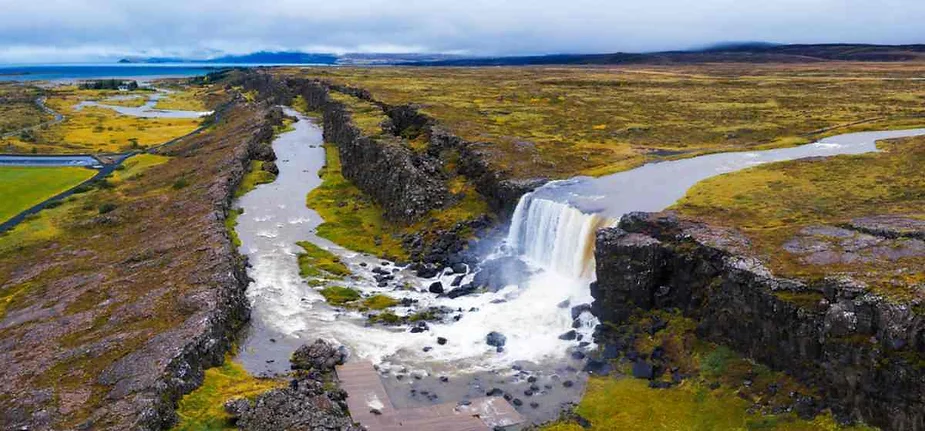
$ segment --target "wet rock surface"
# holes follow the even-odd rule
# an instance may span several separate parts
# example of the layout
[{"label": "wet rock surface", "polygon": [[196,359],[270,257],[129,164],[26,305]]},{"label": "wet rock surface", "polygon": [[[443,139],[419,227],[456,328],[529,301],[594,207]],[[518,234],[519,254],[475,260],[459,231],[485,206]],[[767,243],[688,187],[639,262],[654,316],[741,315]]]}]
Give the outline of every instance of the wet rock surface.
[{"label": "wet rock surface", "polygon": [[[698,336],[729,346],[774,369],[785,371],[807,384],[822,389],[828,405],[839,418],[860,420],[889,429],[922,429],[925,425],[925,371],[917,365],[925,353],[925,320],[913,304],[882,298],[847,278],[830,278],[808,282],[775,277],[754,258],[740,254],[744,241],[737,233],[679,220],[669,214],[633,214],[624,218],[619,227],[599,231],[596,254],[598,281],[592,285],[594,313],[606,322],[625,322],[635,310],[676,309],[698,321]],[[820,235],[863,248],[885,239],[843,228],[822,227],[805,231],[810,235]]]},{"label": "wet rock surface", "polygon": [[361,431],[365,428],[353,424],[347,411],[346,392],[336,388],[336,380],[333,369],[345,359],[343,351],[321,340],[317,340],[314,344],[301,346],[293,355],[290,366],[296,371],[295,376],[287,387],[268,391],[258,396],[254,400],[240,399],[230,401],[225,405],[225,409],[239,429],[251,431],[270,431],[304,429],[326,431]]}]

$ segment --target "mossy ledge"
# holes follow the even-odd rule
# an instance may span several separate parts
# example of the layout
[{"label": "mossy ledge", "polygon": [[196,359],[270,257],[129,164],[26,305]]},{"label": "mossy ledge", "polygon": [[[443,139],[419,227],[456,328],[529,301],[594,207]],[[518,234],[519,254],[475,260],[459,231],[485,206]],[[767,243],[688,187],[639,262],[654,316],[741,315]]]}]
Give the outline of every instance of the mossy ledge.
[{"label": "mossy ledge", "polygon": [[825,394],[828,406],[838,418],[863,422],[888,429],[925,429],[925,368],[922,360],[925,349],[925,319],[914,303],[892,301],[845,279],[825,278],[809,281],[793,280],[773,276],[762,264],[745,254],[747,241],[735,232],[679,219],[671,213],[652,214],[636,213],[624,217],[619,227],[600,230],[596,243],[597,282],[592,285],[594,313],[604,321],[619,324],[628,320],[637,310],[676,309],[697,321],[697,334],[710,341],[726,345],[763,364],[788,373]]}]

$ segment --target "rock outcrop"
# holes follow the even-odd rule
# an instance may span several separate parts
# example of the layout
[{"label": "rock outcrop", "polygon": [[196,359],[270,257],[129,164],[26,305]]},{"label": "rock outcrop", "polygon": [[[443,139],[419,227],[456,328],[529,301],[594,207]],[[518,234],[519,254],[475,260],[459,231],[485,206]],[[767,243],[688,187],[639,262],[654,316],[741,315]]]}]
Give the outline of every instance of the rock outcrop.
[{"label": "rock outcrop", "polygon": [[925,430],[925,322],[919,304],[899,302],[882,297],[849,280],[830,278],[807,282],[776,277],[756,260],[745,255],[747,240],[733,232],[691,222],[680,221],[671,214],[637,214],[625,216],[618,228],[603,229],[598,233],[596,246],[597,282],[592,285],[594,313],[605,321],[622,323],[638,310],[676,309],[698,321],[698,334],[709,340],[727,345],[760,362],[787,372],[824,392],[829,406],[839,418],[862,420],[870,424],[894,430]]},{"label": "rock outcrop", "polygon": [[291,362],[296,374],[287,387],[271,390],[259,395],[254,400],[242,399],[232,400],[225,404],[225,408],[240,429],[248,431],[269,431],[301,429],[323,431],[361,431],[365,429],[353,424],[347,410],[346,400],[347,394],[336,386],[335,366],[343,363],[345,356],[343,350],[336,348],[321,340],[317,340],[314,344],[302,346],[294,353]]}]

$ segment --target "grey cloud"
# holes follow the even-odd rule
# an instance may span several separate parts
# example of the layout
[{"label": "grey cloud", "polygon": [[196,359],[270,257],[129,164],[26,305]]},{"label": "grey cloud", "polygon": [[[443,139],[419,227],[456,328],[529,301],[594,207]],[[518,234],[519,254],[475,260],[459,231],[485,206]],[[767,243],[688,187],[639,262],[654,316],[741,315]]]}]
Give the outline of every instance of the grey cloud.
[{"label": "grey cloud", "polygon": [[920,0],[661,0],[619,1],[589,0],[467,0],[330,0],[326,1],[180,0],[139,1],[135,0],[63,0],[47,1],[0,0],[0,61],[95,59],[133,54],[158,55],[205,55],[219,51],[237,53],[266,49],[306,49],[345,52],[363,50],[442,52],[464,52],[474,54],[527,54],[561,52],[647,51],[693,47],[720,41],[761,40],[789,43],[841,42],[904,43],[925,42],[925,3]]}]

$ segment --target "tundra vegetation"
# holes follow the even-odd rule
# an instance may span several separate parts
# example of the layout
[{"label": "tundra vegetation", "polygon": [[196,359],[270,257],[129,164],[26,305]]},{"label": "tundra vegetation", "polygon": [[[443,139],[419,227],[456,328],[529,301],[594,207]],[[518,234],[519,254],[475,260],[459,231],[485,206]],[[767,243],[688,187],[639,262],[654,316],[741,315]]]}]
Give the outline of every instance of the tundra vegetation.
[{"label": "tundra vegetation", "polygon": [[165,142],[193,131],[200,125],[201,119],[154,118],[144,118],[121,115],[110,109],[94,106],[87,106],[77,109],[77,105],[82,101],[97,101],[101,103],[125,106],[139,106],[145,103],[150,92],[145,91],[123,92],[112,90],[93,90],[63,86],[47,89],[46,106],[65,117],[64,121],[39,127],[26,134],[7,138],[2,144],[6,152],[77,153],[119,152],[142,149]]},{"label": "tundra vegetation", "polygon": [[[882,240],[865,237],[862,232],[838,229],[859,218],[893,216],[925,224],[925,137],[878,142],[880,152],[868,154],[806,159],[770,164],[709,179],[696,185],[674,208],[684,216],[699,219],[715,225],[735,228],[747,236],[754,252],[778,275],[809,279],[842,274],[862,282],[875,292],[897,300],[922,300],[921,287],[925,281],[925,253],[920,240],[911,237]],[[811,245],[814,249],[831,251],[826,256],[816,253],[804,253],[801,248]]]},{"label": "tundra vegetation", "polygon": [[41,109],[37,102],[43,93],[40,88],[8,83],[0,85],[0,136],[18,132],[24,129],[36,126],[44,122],[52,120],[52,115]]},{"label": "tundra vegetation", "polygon": [[646,162],[723,151],[791,146],[847,131],[892,129],[919,124],[925,111],[925,82],[919,79],[925,68],[922,64],[827,63],[802,65],[750,65],[630,66],[615,68],[522,67],[516,68],[342,68],[280,69],[276,74],[300,75],[367,89],[377,100],[394,105],[415,104],[463,139],[480,143],[477,148],[486,154],[495,169],[520,178],[544,177],[563,178],[578,175],[601,175],[631,168]]}]

